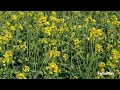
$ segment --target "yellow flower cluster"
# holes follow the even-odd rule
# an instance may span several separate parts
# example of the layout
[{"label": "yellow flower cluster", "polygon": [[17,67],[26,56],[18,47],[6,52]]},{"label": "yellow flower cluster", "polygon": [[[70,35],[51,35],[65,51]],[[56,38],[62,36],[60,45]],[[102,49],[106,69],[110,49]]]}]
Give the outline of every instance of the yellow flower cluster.
[{"label": "yellow flower cluster", "polygon": [[18,73],[16,76],[17,79],[28,79],[26,78],[24,73]]},{"label": "yellow flower cluster", "polygon": [[16,51],[24,50],[28,49],[27,48],[26,44],[22,44],[22,41],[20,40],[18,41],[20,45],[13,45],[13,49],[17,50]]},{"label": "yellow flower cluster", "polygon": [[50,39],[48,38],[42,38],[38,40],[40,41],[38,42],[45,43],[47,44],[48,43]]},{"label": "yellow flower cluster", "polygon": [[80,42],[79,38],[75,38],[74,37],[73,42],[75,46],[80,44]]},{"label": "yellow flower cluster", "polygon": [[3,56],[4,56],[2,63],[3,61],[3,64],[5,64],[9,63],[10,59],[10,58],[13,54],[11,50],[8,50],[8,52],[7,50]]},{"label": "yellow flower cluster", "polygon": [[89,22],[96,23],[96,20],[94,19],[90,16],[86,18],[85,17],[84,22],[88,23]]},{"label": "yellow flower cluster", "polygon": [[10,32],[6,31],[4,31],[4,35],[0,35],[0,44],[4,44],[8,43],[11,39],[12,38],[12,34]]},{"label": "yellow flower cluster", "polygon": [[15,15],[11,15],[11,20],[15,20],[16,21],[17,20],[17,16]]},{"label": "yellow flower cluster", "polygon": [[58,65],[57,66],[53,60],[50,64],[49,62],[49,66],[45,68],[48,70],[49,70],[49,74],[57,73],[60,72],[60,68],[59,70]]},{"label": "yellow flower cluster", "polygon": [[53,58],[58,57],[60,56],[60,51],[55,50],[51,50],[49,53],[50,57],[49,55],[50,58],[55,57]]},{"label": "yellow flower cluster", "polygon": [[23,69],[24,72],[29,72],[30,70],[29,66],[24,66]]},{"label": "yellow flower cluster", "polygon": [[113,21],[112,24],[118,27],[120,27],[120,21]]},{"label": "yellow flower cluster", "polygon": [[115,49],[114,48],[111,52],[112,55],[111,59],[116,60],[120,59],[120,55],[119,51],[118,51]]},{"label": "yellow flower cluster", "polygon": [[99,68],[101,68],[105,67],[105,63],[104,62],[100,62],[98,65]]},{"label": "yellow flower cluster", "polygon": [[113,15],[112,15],[110,19],[113,21],[117,21],[118,20],[117,16]]},{"label": "yellow flower cluster", "polygon": [[98,44],[96,44],[96,50],[99,52],[103,52],[103,50],[102,45]]},{"label": "yellow flower cluster", "polygon": [[104,34],[101,29],[96,29],[94,26],[91,30],[90,34],[90,38],[105,38],[103,36]]},{"label": "yellow flower cluster", "polygon": [[69,57],[68,54],[63,54],[63,56],[64,60],[68,60]]}]

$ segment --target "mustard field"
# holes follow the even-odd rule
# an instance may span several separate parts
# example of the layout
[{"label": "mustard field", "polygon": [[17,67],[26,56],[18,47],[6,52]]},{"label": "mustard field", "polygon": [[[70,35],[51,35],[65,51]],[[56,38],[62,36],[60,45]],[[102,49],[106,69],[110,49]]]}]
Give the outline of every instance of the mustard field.
[{"label": "mustard field", "polygon": [[0,11],[0,79],[120,79],[120,11]]}]

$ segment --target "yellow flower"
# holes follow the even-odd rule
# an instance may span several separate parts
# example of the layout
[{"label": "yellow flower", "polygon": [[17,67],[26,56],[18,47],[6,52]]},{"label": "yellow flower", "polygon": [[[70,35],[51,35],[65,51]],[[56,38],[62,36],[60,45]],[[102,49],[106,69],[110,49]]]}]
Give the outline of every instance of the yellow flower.
[{"label": "yellow flower", "polygon": [[17,40],[18,43],[22,43],[22,40]]},{"label": "yellow flower", "polygon": [[112,15],[110,19],[114,21],[117,21],[119,19],[114,15]]},{"label": "yellow flower", "polygon": [[113,30],[108,30],[107,34],[108,33],[109,34],[113,32]]},{"label": "yellow flower", "polygon": [[99,52],[103,52],[103,50],[102,45],[98,44],[96,44],[96,50]]},{"label": "yellow flower", "polygon": [[46,33],[49,37],[51,34],[52,29],[50,27],[46,27],[45,28],[44,27],[42,31],[45,35]]},{"label": "yellow flower", "polygon": [[38,40],[40,41],[38,42],[44,43],[48,43],[49,42],[49,38],[43,38]]},{"label": "yellow flower", "polygon": [[97,29],[94,27],[93,27],[90,33],[90,39],[91,37],[94,38],[103,37],[103,33],[101,29]]},{"label": "yellow flower", "polygon": [[16,77],[18,79],[27,79],[24,74],[25,73],[18,73]]},{"label": "yellow flower", "polygon": [[21,50],[22,49],[26,49],[27,47],[25,44],[24,45],[20,45]]},{"label": "yellow flower", "polygon": [[112,45],[110,44],[109,43],[106,49],[109,50],[112,48]]},{"label": "yellow flower", "polygon": [[120,58],[120,54],[119,51],[118,51],[115,49],[114,48],[111,52],[112,56],[112,59],[119,59]]},{"label": "yellow flower", "polygon": [[74,38],[73,41],[74,45],[78,45],[80,42],[78,38]]},{"label": "yellow flower", "polygon": [[90,21],[88,20],[90,19],[86,18],[85,17],[84,22],[88,23]]},{"label": "yellow flower", "polygon": [[53,72],[51,71],[49,71],[49,74],[53,74]]},{"label": "yellow flower", "polygon": [[29,72],[30,70],[29,66],[25,66],[23,69],[24,72]]},{"label": "yellow flower", "polygon": [[14,30],[12,31],[16,30],[15,26],[10,26],[10,30]]},{"label": "yellow flower", "polygon": [[73,38],[75,36],[75,32],[72,32],[71,34],[71,38]]},{"label": "yellow flower", "polygon": [[82,27],[83,26],[79,25],[78,24],[77,29],[81,29]]},{"label": "yellow flower", "polygon": [[93,23],[96,23],[96,20],[95,19],[91,19],[92,24]]},{"label": "yellow flower", "polygon": [[59,57],[60,55],[60,51],[54,50],[52,50],[49,52],[50,58],[55,57]]},{"label": "yellow flower", "polygon": [[23,26],[20,24],[18,27],[18,29],[23,30]]},{"label": "yellow flower", "polygon": [[101,72],[105,72],[105,69],[103,68],[100,69]]},{"label": "yellow flower", "polygon": [[52,16],[56,16],[56,12],[54,11],[52,11],[51,14]]},{"label": "yellow flower", "polygon": [[78,77],[76,76],[73,77],[76,79],[78,79]]},{"label": "yellow flower", "polygon": [[10,23],[8,22],[5,23],[6,26],[10,26]]},{"label": "yellow flower", "polygon": [[13,51],[9,50],[4,53],[6,54],[2,56],[6,57],[11,57],[12,56],[12,52]]},{"label": "yellow flower", "polygon": [[51,41],[51,45],[55,46],[57,43],[58,42],[54,39],[52,40]]},{"label": "yellow flower", "polygon": [[63,54],[63,56],[64,60],[68,60],[69,57],[68,54]]},{"label": "yellow flower", "polygon": [[60,68],[59,70],[58,65],[57,66],[53,60],[50,64],[49,62],[49,66],[45,68],[50,71],[48,72],[51,74],[53,74],[53,72],[56,73],[60,72]]},{"label": "yellow flower", "polygon": [[11,19],[13,20],[17,20],[17,16],[15,15],[11,15]]},{"label": "yellow flower", "polygon": [[90,37],[86,37],[87,40],[90,41]]},{"label": "yellow flower", "polygon": [[9,57],[5,57],[2,62],[5,64],[5,63],[9,63],[10,59]]},{"label": "yellow flower", "polygon": [[100,62],[98,65],[99,68],[101,68],[105,67],[105,63],[104,62]]}]

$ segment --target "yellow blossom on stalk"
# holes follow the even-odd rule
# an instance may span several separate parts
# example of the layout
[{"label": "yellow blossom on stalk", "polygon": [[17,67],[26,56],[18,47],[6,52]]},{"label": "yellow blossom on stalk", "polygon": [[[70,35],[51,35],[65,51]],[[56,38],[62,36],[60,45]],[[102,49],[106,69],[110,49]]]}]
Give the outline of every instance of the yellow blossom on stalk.
[{"label": "yellow blossom on stalk", "polygon": [[73,41],[74,45],[78,45],[80,42],[81,41],[77,38],[74,38]]},{"label": "yellow blossom on stalk", "polygon": [[12,57],[12,52],[13,51],[9,50],[8,51],[7,50],[3,56],[4,56],[2,63],[3,61],[4,65],[5,63],[9,63],[10,59],[11,55]]},{"label": "yellow blossom on stalk", "polygon": [[119,59],[120,58],[120,54],[119,51],[118,51],[115,49],[114,48],[111,52],[112,56],[112,59]]},{"label": "yellow blossom on stalk", "polygon": [[6,57],[11,57],[13,55],[11,50],[8,50],[8,52],[7,50],[3,56]]},{"label": "yellow blossom on stalk", "polygon": [[94,19],[91,20],[92,23],[96,23],[96,20]]},{"label": "yellow blossom on stalk", "polygon": [[83,26],[79,25],[78,24],[77,29],[81,29],[82,27]]},{"label": "yellow blossom on stalk", "polygon": [[5,64],[5,63],[9,63],[10,59],[9,57],[5,57],[2,62]]},{"label": "yellow blossom on stalk", "polygon": [[15,26],[10,26],[10,30],[14,30],[12,31],[16,30]]},{"label": "yellow blossom on stalk", "polygon": [[23,26],[20,24],[18,27],[18,29],[23,30]]},{"label": "yellow blossom on stalk", "polygon": [[120,21],[113,21],[112,24],[116,26],[116,27],[120,27]]},{"label": "yellow blossom on stalk", "polygon": [[24,74],[25,73],[18,73],[16,76],[17,79],[27,79]]},{"label": "yellow blossom on stalk", "polygon": [[119,19],[114,15],[112,15],[110,19],[113,21],[117,21]]},{"label": "yellow blossom on stalk", "polygon": [[23,69],[24,72],[29,72],[30,70],[29,66],[24,66]]},{"label": "yellow blossom on stalk", "polygon": [[49,66],[45,68],[50,71],[48,72],[51,74],[60,72],[60,68],[59,70],[58,65],[57,66],[53,60],[50,64],[49,62]]},{"label": "yellow blossom on stalk", "polygon": [[48,43],[49,42],[49,38],[43,38],[38,40],[40,41],[38,42],[44,43]]},{"label": "yellow blossom on stalk", "polygon": [[17,16],[15,15],[11,15],[11,19],[13,20],[17,20]]},{"label": "yellow blossom on stalk", "polygon": [[6,26],[10,26],[10,23],[8,22],[5,23]]},{"label": "yellow blossom on stalk", "polygon": [[75,32],[72,32],[71,34],[71,38],[73,38],[75,36]]},{"label": "yellow blossom on stalk", "polygon": [[52,11],[51,14],[52,16],[56,16],[56,12],[54,11]]},{"label": "yellow blossom on stalk", "polygon": [[108,30],[107,34],[108,33],[109,34],[113,32],[113,30]]},{"label": "yellow blossom on stalk", "polygon": [[52,47],[53,50],[57,50],[57,47]]},{"label": "yellow blossom on stalk", "polygon": [[116,70],[114,71],[118,74],[120,74],[120,70]]},{"label": "yellow blossom on stalk", "polygon": [[19,11],[20,16],[24,16],[24,13],[20,11],[20,13]]},{"label": "yellow blossom on stalk", "polygon": [[54,16],[51,16],[48,18],[52,21],[56,21],[58,19]]},{"label": "yellow blossom on stalk", "polygon": [[112,45],[110,44],[108,44],[106,49],[109,51],[112,47]]},{"label": "yellow blossom on stalk", "polygon": [[109,60],[106,62],[106,65],[112,67],[110,68],[115,68],[117,66],[114,64]]},{"label": "yellow blossom on stalk", "polygon": [[78,79],[78,77],[76,76],[73,77],[76,79]]},{"label": "yellow blossom on stalk", "polygon": [[41,31],[44,33],[48,35],[49,37],[51,34],[52,29],[50,27],[46,27]]},{"label": "yellow blossom on stalk", "polygon": [[105,69],[103,68],[100,69],[101,72],[105,72]]},{"label": "yellow blossom on stalk", "polygon": [[90,19],[86,18],[85,17],[84,22],[88,23],[90,21],[88,20]]},{"label": "yellow blossom on stalk", "polygon": [[24,45],[20,45],[21,50],[22,49],[26,49],[27,47],[25,44]]},{"label": "yellow blossom on stalk", "polygon": [[53,29],[57,30],[57,28],[53,23],[51,26],[51,29]]},{"label": "yellow blossom on stalk", "polygon": [[38,19],[38,23],[43,23],[47,21],[47,17],[46,16],[42,16]]},{"label": "yellow blossom on stalk", "polygon": [[107,19],[105,20],[108,25],[110,22],[110,21],[111,20]]},{"label": "yellow blossom on stalk", "polygon": [[59,57],[60,55],[60,51],[54,50],[52,50],[49,52],[50,58],[55,57]]},{"label": "yellow blossom on stalk", "polygon": [[98,65],[99,68],[101,68],[105,67],[105,63],[104,62],[100,62]]},{"label": "yellow blossom on stalk", "polygon": [[63,18],[58,21],[61,21],[63,24],[65,22],[64,18]]},{"label": "yellow blossom on stalk", "polygon": [[86,37],[87,40],[90,41],[90,37]]},{"label": "yellow blossom on stalk", "polygon": [[57,42],[54,38],[52,41],[51,39],[51,45],[55,46],[56,44],[57,46]]},{"label": "yellow blossom on stalk", "polygon": [[69,57],[68,54],[63,54],[63,56],[64,60],[68,60]]},{"label": "yellow blossom on stalk", "polygon": [[22,40],[17,40],[18,43],[22,43]]},{"label": "yellow blossom on stalk", "polygon": [[46,26],[50,25],[50,22],[46,21],[47,22],[44,22],[45,27]]},{"label": "yellow blossom on stalk", "polygon": [[90,38],[94,38],[103,37],[103,33],[101,29],[96,29],[94,26],[91,30],[90,34]]},{"label": "yellow blossom on stalk", "polygon": [[98,44],[96,44],[96,50],[99,52],[103,52],[103,50],[102,45]]}]

